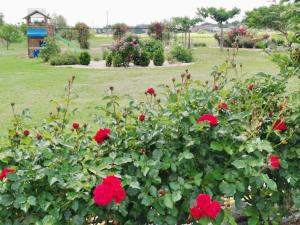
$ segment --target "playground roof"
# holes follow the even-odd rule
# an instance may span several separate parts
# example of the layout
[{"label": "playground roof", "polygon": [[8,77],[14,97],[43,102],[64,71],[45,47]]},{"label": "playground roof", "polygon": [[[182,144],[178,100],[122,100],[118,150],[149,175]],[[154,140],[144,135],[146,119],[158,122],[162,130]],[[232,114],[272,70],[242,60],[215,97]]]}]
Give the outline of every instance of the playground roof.
[{"label": "playground roof", "polygon": [[41,12],[37,10],[34,11],[25,17],[23,18],[26,19],[27,19],[31,17],[36,14],[38,14],[48,19],[52,19],[50,17]]}]

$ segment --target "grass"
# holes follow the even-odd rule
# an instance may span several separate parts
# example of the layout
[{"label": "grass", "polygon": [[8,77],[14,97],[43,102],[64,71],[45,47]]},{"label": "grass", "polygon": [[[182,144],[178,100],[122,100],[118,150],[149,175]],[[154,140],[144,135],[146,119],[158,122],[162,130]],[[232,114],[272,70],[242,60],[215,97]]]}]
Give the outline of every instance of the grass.
[{"label": "grass", "polygon": [[[104,103],[101,100],[105,94],[105,90],[110,86],[114,86],[117,94],[121,96],[124,103],[127,94],[142,100],[145,88],[168,82],[174,77],[179,78],[185,67],[159,68],[110,68],[102,70],[88,69],[60,68],[52,67],[35,59],[28,59],[26,55],[26,45],[24,41],[23,43],[12,45],[11,50],[5,51],[4,46],[0,46],[0,112],[1,134],[8,128],[12,117],[10,106],[10,102],[16,102],[16,110],[20,111],[25,108],[29,108],[33,117],[33,121],[40,123],[46,117],[53,107],[49,101],[53,99],[60,99],[63,95],[66,82],[71,76],[76,75],[75,86],[75,91],[80,96],[73,105],[80,110],[75,119],[79,121],[91,122],[91,114],[96,112],[95,107]],[[222,53],[216,48],[198,48],[194,50],[196,63],[187,67],[192,74],[193,78],[203,81],[210,80],[210,72],[213,66],[223,62],[226,57],[226,50]],[[238,60],[244,64],[244,73],[253,74],[262,71],[267,73],[276,74],[278,69],[262,52],[249,50],[240,50]],[[110,43],[111,38],[107,37],[98,36],[93,38],[91,43],[92,51],[98,52],[98,46],[104,43]],[[202,39],[209,39],[205,37]]]}]

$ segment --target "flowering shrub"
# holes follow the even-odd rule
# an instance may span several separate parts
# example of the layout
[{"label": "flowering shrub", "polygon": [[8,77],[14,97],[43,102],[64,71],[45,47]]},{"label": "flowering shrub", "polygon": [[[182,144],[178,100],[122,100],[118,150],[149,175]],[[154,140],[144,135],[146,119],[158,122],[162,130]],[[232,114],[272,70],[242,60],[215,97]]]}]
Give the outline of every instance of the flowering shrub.
[{"label": "flowering shrub", "polygon": [[[247,80],[234,79],[229,80],[227,76],[231,71],[236,71],[237,62],[228,61],[214,69],[212,73],[214,80],[213,85],[191,80],[191,74],[187,71],[182,74],[178,83],[174,78],[172,87],[163,85],[158,89],[149,88],[145,90],[145,99],[142,103],[131,99],[126,107],[121,107],[112,87],[104,99],[107,103],[105,107],[97,108],[104,112],[105,118],[95,115],[95,122],[100,130],[91,130],[87,124],[75,125],[70,120],[72,102],[76,95],[72,91],[73,79],[69,82],[65,99],[62,104],[57,104],[56,111],[52,113],[42,126],[32,127],[27,120],[27,114],[14,114],[13,125],[9,132],[7,144],[1,144],[0,157],[0,168],[13,168],[14,172],[6,173],[6,179],[0,180],[0,210],[1,222],[6,224],[97,224],[104,222],[111,224],[137,225],[144,224],[172,225],[177,224],[236,224],[232,211],[233,204],[247,220],[248,224],[279,224],[282,219],[291,213],[291,209],[300,207],[299,186],[300,112],[299,93],[290,93],[288,98],[285,94],[287,79],[282,76],[273,76],[261,73]],[[278,120],[285,123],[285,129],[275,129]],[[226,110],[217,108],[221,101],[228,105]],[[27,136],[21,134],[27,129],[31,134]],[[253,84],[253,89],[249,91],[249,84]],[[140,120],[142,114],[146,117]]]}]

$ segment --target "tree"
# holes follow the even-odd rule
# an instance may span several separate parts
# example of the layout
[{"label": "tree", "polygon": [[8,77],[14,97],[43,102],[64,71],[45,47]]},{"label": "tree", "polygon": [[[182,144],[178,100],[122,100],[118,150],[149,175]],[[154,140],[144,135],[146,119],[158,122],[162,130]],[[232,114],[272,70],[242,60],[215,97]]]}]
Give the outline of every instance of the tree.
[{"label": "tree", "polygon": [[6,41],[6,45],[7,51],[11,43],[16,43],[22,40],[22,35],[18,28],[14,25],[9,24],[5,24],[1,26],[0,31],[0,39],[4,39],[2,40]]},{"label": "tree", "polygon": [[128,26],[124,23],[117,23],[112,26],[113,36],[114,39],[120,41],[125,35],[128,30]]},{"label": "tree", "polygon": [[0,12],[0,25],[1,27],[4,23],[4,17],[3,13]]},{"label": "tree", "polygon": [[65,28],[68,28],[67,20],[61,15],[56,15],[55,13],[52,17],[52,23],[55,24],[56,29],[59,31],[60,31]]},{"label": "tree", "polygon": [[191,28],[197,24],[198,23],[202,21],[202,19],[201,18],[197,18],[181,17],[175,17],[171,20],[173,21],[173,25],[175,29],[184,33],[185,39],[184,44],[185,42],[185,47],[187,44],[187,33],[188,35],[188,48],[192,47],[191,46],[191,35],[190,37],[191,32]]},{"label": "tree", "polygon": [[89,26],[84,23],[77,23],[75,27],[76,31],[77,29],[78,34],[77,38],[80,45],[80,48],[84,49],[88,49],[89,48],[89,44],[88,40],[90,36],[89,27]]},{"label": "tree", "polygon": [[245,21],[246,25],[253,28],[264,29],[268,28],[273,30],[278,31],[284,35],[287,40],[288,36],[288,31],[291,30],[300,23],[300,3],[290,3],[286,4],[282,3],[281,4],[273,5],[269,7],[264,6],[255,9],[246,13],[246,17]]},{"label": "tree", "polygon": [[210,18],[217,22],[221,30],[221,36],[220,45],[221,51],[223,51],[224,39],[224,24],[226,21],[227,23],[229,19],[233,18],[240,13],[240,9],[236,8],[236,7],[230,10],[226,10],[225,8],[217,8],[213,7],[205,8],[202,7],[201,9],[198,8],[197,14],[200,18],[204,19],[206,18]]},{"label": "tree", "polygon": [[148,27],[148,35],[158,40],[163,40],[163,33],[165,28],[163,23],[159,22],[155,22],[151,23]]}]

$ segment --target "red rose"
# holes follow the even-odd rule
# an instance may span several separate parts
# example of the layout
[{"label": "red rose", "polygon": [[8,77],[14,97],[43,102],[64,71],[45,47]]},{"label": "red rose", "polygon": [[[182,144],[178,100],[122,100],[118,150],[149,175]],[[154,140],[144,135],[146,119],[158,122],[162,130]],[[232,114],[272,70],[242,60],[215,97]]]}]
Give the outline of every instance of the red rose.
[{"label": "red rose", "polygon": [[146,93],[151,95],[155,95],[155,90],[152,88],[148,88],[146,92]]},{"label": "red rose", "polygon": [[207,212],[207,214],[206,214],[208,218],[216,219],[221,210],[221,206],[220,203],[216,202],[218,201],[213,201],[209,206]]},{"label": "red rose", "polygon": [[279,169],[280,167],[281,162],[280,164],[280,158],[278,156],[274,155],[270,155],[269,158],[269,162],[272,168],[272,169],[276,170],[274,169]]},{"label": "red rose", "polygon": [[145,119],[145,115],[143,114],[142,114],[139,116],[139,120],[142,121],[146,120]]},{"label": "red rose", "polygon": [[210,123],[210,126],[214,126],[218,125],[218,120],[217,116],[215,116],[211,114],[205,114],[201,116],[197,119],[197,123],[200,123],[206,121]]},{"label": "red rose", "polygon": [[28,130],[24,130],[23,132],[24,136],[29,136],[30,135],[30,131]]},{"label": "red rose", "polygon": [[0,180],[4,180],[2,179],[6,178],[6,175],[9,173],[11,173],[15,171],[16,170],[5,168],[3,169],[2,170],[2,171],[0,175]]},{"label": "red rose", "polygon": [[222,109],[226,110],[228,107],[228,105],[224,102],[220,103],[217,107],[219,110],[223,110]]},{"label": "red rose", "polygon": [[251,91],[253,91],[254,87],[254,84],[252,82],[250,85],[249,83],[248,89]]},{"label": "red rose", "polygon": [[42,139],[42,135],[41,134],[37,134],[36,137],[39,141],[40,140]]},{"label": "red rose", "polygon": [[282,119],[278,119],[277,122],[276,120],[273,126],[273,130],[281,131],[285,131],[287,128],[286,124],[285,123]]},{"label": "red rose", "polygon": [[119,204],[126,198],[126,194],[124,189],[122,188],[121,183],[121,182],[117,177],[113,176],[109,176],[105,178],[104,178],[101,184],[96,187],[93,192],[94,196],[94,200],[95,204],[104,206],[107,205],[111,204],[112,201],[114,201],[118,204]]},{"label": "red rose", "polygon": [[191,216],[195,219],[200,219],[204,217],[205,216],[202,210],[197,207],[198,206],[192,206],[194,207],[190,208],[190,212]]},{"label": "red rose", "polygon": [[199,194],[197,198],[196,199],[196,205],[190,208],[190,212],[191,216],[195,219],[200,219],[204,217],[206,217],[212,219],[216,219],[221,210],[221,204],[216,201],[211,201],[211,199],[209,195],[205,194]]},{"label": "red rose", "polygon": [[78,130],[80,126],[79,123],[75,122],[74,124],[73,122],[73,127],[76,131],[77,128]]},{"label": "red rose", "polygon": [[269,112],[269,117],[272,117],[273,116],[273,112]]},{"label": "red rose", "polygon": [[107,128],[102,128],[104,129],[99,129],[94,137],[94,139],[96,142],[101,144],[102,143],[106,140],[109,139],[109,134],[111,131],[111,130]]}]

